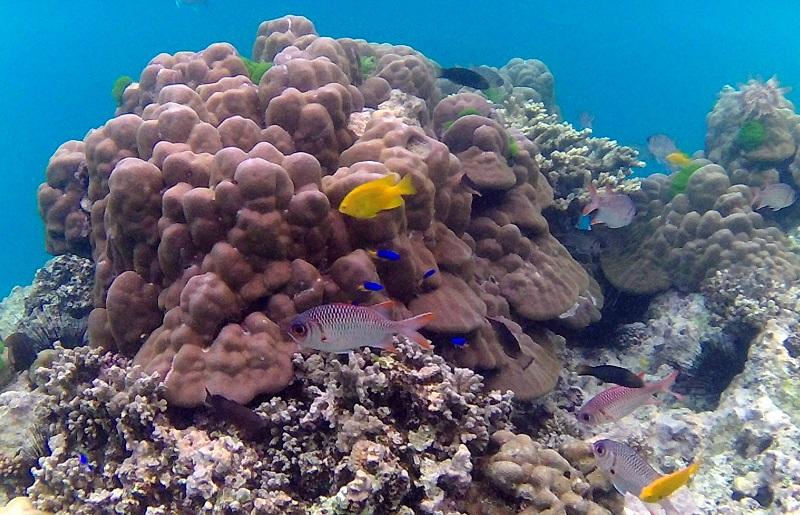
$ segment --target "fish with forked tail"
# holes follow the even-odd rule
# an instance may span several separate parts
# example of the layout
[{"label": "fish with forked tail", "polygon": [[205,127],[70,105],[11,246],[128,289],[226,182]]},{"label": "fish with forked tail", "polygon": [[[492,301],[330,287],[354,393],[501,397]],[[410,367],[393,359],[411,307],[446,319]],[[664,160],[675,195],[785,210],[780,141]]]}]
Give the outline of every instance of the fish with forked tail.
[{"label": "fish with forked tail", "polygon": [[635,374],[627,369],[612,365],[602,365],[596,366],[580,365],[577,371],[577,375],[591,375],[602,381],[612,383],[631,388],[640,388],[644,386],[644,382],[641,376]]},{"label": "fish with forked tail", "polygon": [[652,396],[660,392],[669,393],[677,398],[682,400],[682,396],[670,390],[679,373],[675,371],[660,381],[646,384],[639,388],[630,388],[623,386],[616,386],[603,391],[588,401],[579,411],[577,417],[579,421],[589,425],[596,425],[615,421],[628,415],[645,404],[654,404],[660,402]]},{"label": "fish with forked tail", "polygon": [[424,313],[405,320],[394,321],[389,318],[390,309],[394,302],[388,301],[372,306],[358,306],[340,303],[322,305],[310,309],[292,319],[284,328],[301,349],[311,349],[336,353],[346,353],[361,347],[375,347],[394,352],[393,336],[399,334],[407,337],[425,349],[432,349],[430,342],[417,331],[433,319],[433,313]]},{"label": "fish with forked tail", "polygon": [[615,488],[623,495],[627,493],[635,496],[648,503],[657,503],[663,508],[667,514],[676,515],[680,513],[667,497],[686,484],[692,475],[697,471],[698,463],[694,464],[668,475],[662,475],[657,471],[641,456],[634,449],[623,443],[608,439],[602,439],[593,443],[592,450],[600,470],[609,477]]}]

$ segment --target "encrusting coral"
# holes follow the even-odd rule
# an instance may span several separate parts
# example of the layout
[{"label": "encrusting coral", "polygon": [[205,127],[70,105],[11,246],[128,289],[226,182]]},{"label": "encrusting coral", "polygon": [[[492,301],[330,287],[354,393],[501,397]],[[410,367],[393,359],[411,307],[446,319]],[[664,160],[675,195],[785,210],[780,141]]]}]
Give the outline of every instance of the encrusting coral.
[{"label": "encrusting coral", "polygon": [[[89,316],[89,338],[93,345],[122,352],[165,381],[167,398],[176,406],[199,406],[208,390],[241,403],[285,388],[292,378],[291,349],[277,323],[311,307],[328,302],[376,303],[389,296],[403,303],[398,316],[432,311],[439,316],[425,332],[448,359],[484,373],[491,388],[513,389],[520,398],[538,397],[553,388],[559,365],[547,348],[550,334],[537,324],[555,319],[577,328],[598,320],[602,299],[596,284],[551,234],[541,212],[554,201],[551,187],[538,169],[538,148],[519,131],[509,131],[493,107],[477,94],[462,94],[439,101],[435,65],[412,48],[319,37],[309,19],[291,16],[262,23],[254,48],[254,61],[274,63],[254,85],[245,62],[230,44],[216,43],[201,51],[157,55],[125,91],[116,117],[89,133],[83,142],[66,142],[53,157],[39,200],[52,253],[90,250],[96,265],[93,313]],[[391,172],[411,177],[417,194],[407,197],[404,206],[365,220],[344,216],[335,209],[350,189]],[[486,317],[500,317],[527,326],[538,341],[513,328],[514,337]],[[385,262],[364,251],[389,248],[401,255],[399,262]],[[362,291],[365,281],[381,283],[385,290],[375,293]],[[375,58],[368,77],[361,76],[363,58]],[[452,337],[466,338],[468,346],[454,347]]]}]

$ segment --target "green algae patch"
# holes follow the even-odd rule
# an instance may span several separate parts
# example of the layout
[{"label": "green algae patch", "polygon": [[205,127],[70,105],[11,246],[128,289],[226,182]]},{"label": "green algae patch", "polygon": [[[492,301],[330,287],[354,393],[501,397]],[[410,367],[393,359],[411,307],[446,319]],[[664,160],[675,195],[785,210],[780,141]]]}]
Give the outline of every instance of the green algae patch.
[{"label": "green algae patch", "polygon": [[704,165],[704,163],[690,163],[671,176],[671,186],[670,184],[671,193],[673,197],[685,191],[689,180],[696,171]]},{"label": "green algae patch", "polygon": [[114,83],[112,87],[111,94],[115,101],[117,106],[121,106],[123,102],[123,97],[125,89],[131,84],[133,83],[133,79],[130,76],[124,75],[117,78]]},{"label": "green algae patch", "polygon": [[735,141],[738,147],[747,152],[754,150],[762,145],[765,141],[767,132],[763,123],[757,120],[748,120],[742,124],[737,134]]},{"label": "green algae patch", "polygon": [[263,76],[272,66],[273,62],[260,62],[252,60],[243,56],[240,56],[248,72],[248,76],[253,83],[257,85]]}]

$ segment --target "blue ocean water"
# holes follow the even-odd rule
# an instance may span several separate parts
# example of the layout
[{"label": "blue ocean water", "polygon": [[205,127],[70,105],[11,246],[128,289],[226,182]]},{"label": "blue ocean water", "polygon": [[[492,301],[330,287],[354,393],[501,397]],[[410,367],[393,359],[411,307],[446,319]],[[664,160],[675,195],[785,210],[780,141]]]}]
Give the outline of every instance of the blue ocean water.
[{"label": "blue ocean water", "polygon": [[0,2],[2,37],[0,96],[0,151],[4,157],[5,186],[0,192],[4,214],[2,222],[6,251],[0,255],[0,292],[7,292],[14,284],[26,284],[47,257],[43,250],[42,226],[36,211],[36,188],[42,180],[48,158],[62,141],[82,138],[88,129],[98,126],[114,113],[110,87],[120,74],[136,75],[157,53],[201,49],[216,41],[228,41],[248,55],[260,21],[291,13],[308,16],[322,35],[410,45],[444,65],[486,64],[500,66],[514,56],[543,59],[556,77],[557,101],[567,119],[575,122],[583,110],[595,115],[595,134],[612,137],[626,144],[642,146],[647,135],[661,131],[673,136],[680,147],[689,152],[703,148],[705,118],[721,86],[776,74],[785,86],[800,85],[800,32],[800,12],[790,0],[759,5],[745,1],[717,2],[562,1],[496,2],[443,1],[363,2],[209,0],[193,8],[170,0],[148,0],[128,3],[96,0]]}]

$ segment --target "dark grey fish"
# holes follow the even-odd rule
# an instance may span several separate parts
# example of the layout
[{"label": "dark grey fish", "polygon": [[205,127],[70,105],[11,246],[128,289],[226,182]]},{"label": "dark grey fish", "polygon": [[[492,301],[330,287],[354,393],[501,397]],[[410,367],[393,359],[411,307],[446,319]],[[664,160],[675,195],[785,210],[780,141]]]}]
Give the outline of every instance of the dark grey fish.
[{"label": "dark grey fish", "polygon": [[206,389],[207,397],[206,395],[205,404],[210,407],[225,419],[229,421],[233,424],[248,438],[253,439],[257,439],[264,436],[268,427],[268,422],[250,408],[228,399],[225,397],[217,394],[213,394]]},{"label": "dark grey fish", "polygon": [[595,366],[581,365],[577,370],[578,375],[590,375],[604,382],[612,383],[630,388],[640,388],[644,386],[644,382],[642,378],[627,369],[612,365],[603,365]]},{"label": "dark grey fish", "polygon": [[504,81],[497,71],[487,66],[481,66],[474,70],[486,79],[490,87],[496,88],[500,87],[504,85]]},{"label": "dark grey fish", "polygon": [[490,88],[490,84],[488,80],[480,74],[467,68],[455,67],[450,68],[443,68],[439,77],[447,79],[458,84],[480,90],[484,90]]}]

